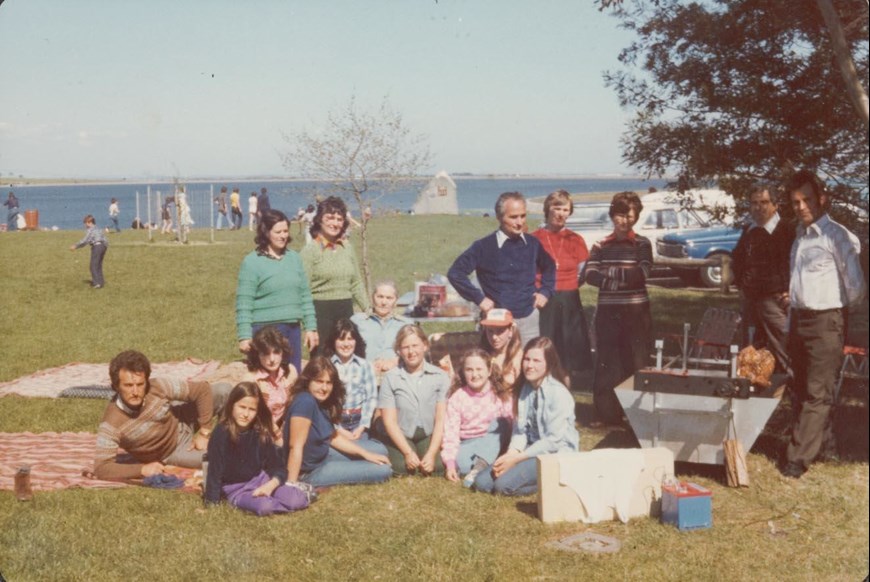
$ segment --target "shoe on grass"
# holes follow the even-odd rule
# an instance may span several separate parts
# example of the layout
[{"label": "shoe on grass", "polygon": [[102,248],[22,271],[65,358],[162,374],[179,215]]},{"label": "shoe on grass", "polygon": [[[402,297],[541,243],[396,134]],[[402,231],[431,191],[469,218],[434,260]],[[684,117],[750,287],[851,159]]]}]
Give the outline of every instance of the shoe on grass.
[{"label": "shoe on grass", "polygon": [[477,457],[474,462],[470,471],[463,479],[463,486],[467,488],[471,488],[478,474],[485,470],[489,467],[489,462],[480,457]]},{"label": "shoe on grass", "polygon": [[795,479],[799,479],[807,470],[802,464],[793,462],[788,462],[782,470],[782,474],[787,477]]}]

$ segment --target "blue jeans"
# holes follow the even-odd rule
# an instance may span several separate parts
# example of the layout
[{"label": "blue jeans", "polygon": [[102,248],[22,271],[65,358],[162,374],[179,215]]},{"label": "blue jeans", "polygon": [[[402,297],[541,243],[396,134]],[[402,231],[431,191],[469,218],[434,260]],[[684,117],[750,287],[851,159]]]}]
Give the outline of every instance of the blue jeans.
[{"label": "blue jeans", "polygon": [[289,342],[291,349],[291,354],[289,358],[285,358],[284,362],[293,364],[297,372],[301,372],[301,355],[302,351],[301,336],[301,331],[299,323],[272,323],[268,324],[252,324],[252,337],[260,329],[269,326],[275,327]]},{"label": "blue jeans", "polygon": [[498,478],[494,480],[490,471],[483,471],[475,478],[474,488],[478,491],[508,496],[518,496],[534,494],[538,491],[537,480],[537,461],[534,457],[523,460]]},{"label": "blue jeans", "polygon": [[371,437],[367,429],[358,439],[353,442],[362,448],[372,453],[387,456],[388,452],[386,446],[379,441]]},{"label": "blue jeans", "polygon": [[119,220],[117,216],[110,216],[110,218],[113,224],[113,227],[116,232],[120,232],[121,230],[119,226]]},{"label": "blue jeans", "polygon": [[18,231],[18,225],[19,207],[12,207],[14,208],[9,208],[7,216],[7,231]]},{"label": "blue jeans", "polygon": [[323,487],[346,484],[379,483],[388,480],[392,474],[392,470],[390,464],[380,465],[362,459],[350,458],[331,447],[325,460],[316,469],[300,475],[299,480],[310,484],[316,487]]},{"label": "blue jeans", "polygon": [[476,458],[482,458],[491,464],[495,461],[499,454],[501,446],[500,438],[500,434],[491,432],[483,436],[464,440],[460,442],[456,460],[458,471],[460,475],[464,475],[469,472]]}]

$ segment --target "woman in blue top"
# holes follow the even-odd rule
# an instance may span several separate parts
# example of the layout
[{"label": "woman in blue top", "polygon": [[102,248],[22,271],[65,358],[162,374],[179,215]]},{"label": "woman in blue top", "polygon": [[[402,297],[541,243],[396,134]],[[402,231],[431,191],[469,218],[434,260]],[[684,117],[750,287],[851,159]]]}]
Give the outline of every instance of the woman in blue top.
[{"label": "woman in blue top", "polygon": [[516,396],[513,435],[507,452],[494,462],[491,470],[483,470],[475,479],[474,486],[476,490],[505,495],[528,495],[537,492],[537,470],[536,457],[543,454],[579,450],[579,434],[575,426],[574,399],[564,384],[566,376],[561,366],[555,346],[549,338],[539,337],[532,340],[526,345],[522,362],[522,373],[518,380],[519,392]]},{"label": "woman in blue top", "polygon": [[303,481],[315,486],[329,486],[342,484],[385,482],[391,475],[389,460],[386,456],[368,451],[336,431],[334,425],[339,423],[344,405],[345,389],[336,369],[326,357],[316,355],[309,362],[291,390],[292,401],[283,426],[284,439],[287,455],[288,481]]},{"label": "woman in blue top", "polygon": [[292,363],[298,371],[301,367],[302,341],[301,324],[305,329],[305,343],[310,351],[317,346],[319,339],[316,329],[315,311],[307,278],[299,255],[290,249],[289,221],[282,211],[269,210],[264,212],[257,226],[256,249],[245,257],[241,265],[238,278],[236,310],[237,331],[240,351],[246,354],[251,348],[251,339],[257,330],[268,325],[274,325],[290,343],[292,357],[284,362]]}]

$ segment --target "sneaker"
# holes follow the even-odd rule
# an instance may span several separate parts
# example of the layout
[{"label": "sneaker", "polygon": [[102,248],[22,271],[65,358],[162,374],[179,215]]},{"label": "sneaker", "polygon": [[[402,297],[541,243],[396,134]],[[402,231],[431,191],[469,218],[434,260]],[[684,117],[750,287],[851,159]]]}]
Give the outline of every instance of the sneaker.
[{"label": "sneaker", "polygon": [[93,289],[99,289],[103,288],[103,285],[97,284],[96,285],[92,285]]},{"label": "sneaker", "polygon": [[480,457],[477,457],[474,462],[470,471],[463,479],[463,486],[467,488],[471,488],[478,474],[485,470],[489,467],[489,463],[484,459]]},{"label": "sneaker", "polygon": [[297,488],[305,494],[309,505],[318,499],[318,494],[314,487],[311,484],[299,481],[300,482],[291,482],[287,481],[286,484],[288,486]]}]

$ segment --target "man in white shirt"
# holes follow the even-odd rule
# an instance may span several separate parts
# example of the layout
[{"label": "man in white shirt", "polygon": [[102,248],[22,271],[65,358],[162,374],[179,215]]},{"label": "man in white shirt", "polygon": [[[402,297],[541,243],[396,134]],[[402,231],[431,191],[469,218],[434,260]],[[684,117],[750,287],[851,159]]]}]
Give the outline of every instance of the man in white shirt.
[{"label": "man in white shirt", "polygon": [[834,388],[841,363],[845,338],[845,310],[863,300],[865,292],[864,276],[860,264],[860,243],[856,236],[829,217],[827,210],[830,200],[820,179],[810,171],[799,171],[788,183],[786,188],[799,225],[790,255],[791,276],[789,292],[790,312],[790,353],[794,376],[794,389],[798,411],[783,470],[785,476],[799,478],[818,455],[824,443],[833,436],[830,416],[834,402]]}]

